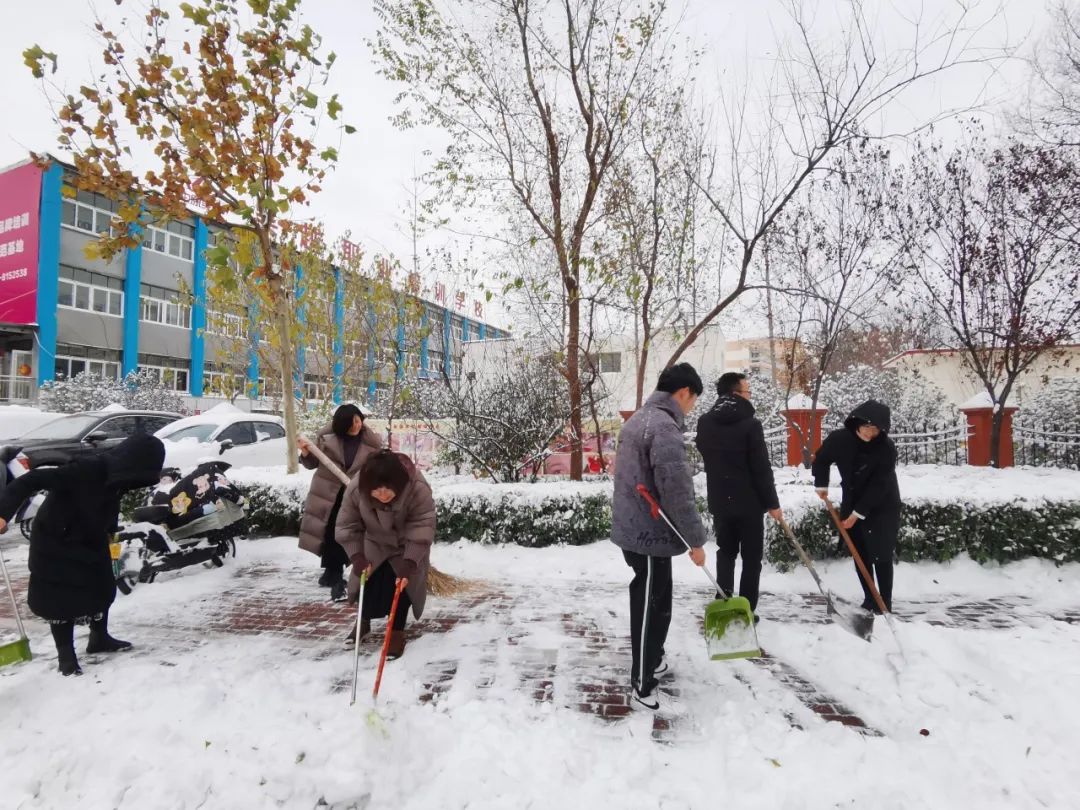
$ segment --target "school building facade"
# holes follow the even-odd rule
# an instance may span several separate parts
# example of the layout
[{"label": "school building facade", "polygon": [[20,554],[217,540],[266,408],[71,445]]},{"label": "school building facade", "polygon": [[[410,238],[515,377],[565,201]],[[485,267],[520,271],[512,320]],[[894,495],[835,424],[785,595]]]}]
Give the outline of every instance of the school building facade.
[{"label": "school building facade", "polygon": [[[226,352],[236,353],[236,335],[217,334],[208,324],[214,301],[208,301],[205,250],[220,229],[194,213],[186,220],[145,226],[142,244],[111,259],[88,258],[85,248],[110,226],[117,204],[103,196],[77,190],[73,168],[53,159],[43,166],[29,160],[0,171],[0,402],[33,402],[42,384],[86,372],[117,379],[137,369],[146,369],[187,400],[193,410],[203,409],[221,400],[217,380],[236,371],[216,361]],[[456,376],[466,343],[507,337],[510,333],[482,320],[479,302],[470,310],[460,293],[449,303],[442,288],[442,302],[421,300],[425,327],[412,362],[396,364],[413,376]],[[323,378],[303,373],[304,355],[300,353],[296,389],[312,398],[342,400],[346,392],[340,362]],[[257,351],[246,351],[246,376],[257,399],[263,379],[273,380],[276,370],[261,368]],[[369,347],[368,396],[376,395],[375,347]],[[336,352],[344,348],[341,334],[325,336]],[[403,350],[391,337],[392,346],[380,347],[379,356]],[[334,310],[340,333],[345,314],[341,303]]]}]

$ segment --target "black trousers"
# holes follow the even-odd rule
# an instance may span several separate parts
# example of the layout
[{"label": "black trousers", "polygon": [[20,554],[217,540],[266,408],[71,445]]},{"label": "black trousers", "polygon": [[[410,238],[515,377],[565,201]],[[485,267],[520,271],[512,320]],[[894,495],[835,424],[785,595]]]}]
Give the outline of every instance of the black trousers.
[{"label": "black trousers", "polygon": [[741,555],[742,569],[738,594],[748,599],[752,611],[756,611],[759,595],[759,589],[764,547],[764,522],[763,513],[756,513],[714,515],[714,527],[718,548],[716,557],[717,579],[719,585],[731,595],[734,591],[734,579],[736,558]]},{"label": "black trousers", "polygon": [[656,557],[623,550],[625,562],[634,570],[634,576],[629,586],[631,629],[632,666],[631,683],[645,695],[650,694],[659,683],[653,674],[664,656],[664,646],[669,629],[672,611],[672,588],[671,557]]},{"label": "black trousers", "polygon": [[[891,612],[892,608],[893,574],[893,560],[896,548],[899,529],[899,512],[887,512],[871,515],[857,521],[849,532],[854,545],[876,584],[887,609]],[[864,594],[864,604],[876,606],[870,590],[856,564],[856,573]]]},{"label": "black trousers", "polygon": [[[391,609],[397,576],[387,560],[373,571],[365,585],[361,618],[367,619],[388,617]],[[405,626],[411,602],[407,592],[403,590],[400,596],[394,620],[393,630],[402,630]]]},{"label": "black trousers", "polygon": [[343,581],[344,569],[348,564],[349,560],[343,547],[337,543],[335,536],[335,528],[336,520],[343,498],[344,486],[339,491],[335,502],[328,517],[324,534],[324,540],[320,553],[321,567],[327,570],[333,581]]}]

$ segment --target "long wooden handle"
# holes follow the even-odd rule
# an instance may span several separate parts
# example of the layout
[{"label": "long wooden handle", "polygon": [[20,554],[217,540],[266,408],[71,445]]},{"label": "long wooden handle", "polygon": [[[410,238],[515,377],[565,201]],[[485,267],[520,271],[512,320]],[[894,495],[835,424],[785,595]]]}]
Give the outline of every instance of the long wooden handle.
[{"label": "long wooden handle", "polygon": [[330,472],[336,476],[343,485],[347,486],[350,482],[349,476],[318,447],[316,443],[312,441],[302,434],[298,437],[305,439],[308,443],[308,451],[317,458],[322,465],[326,467]]},{"label": "long wooden handle", "polygon": [[373,698],[377,698],[381,683],[381,679],[389,648],[395,618],[400,596],[404,586],[402,580],[398,579],[396,585],[390,612],[387,621],[386,632],[380,658],[373,690]]},{"label": "long wooden handle", "polygon": [[870,573],[858,552],[849,534],[843,526],[838,513],[831,500],[826,499],[825,503],[832,518],[855,561],[857,568],[867,585],[879,609],[885,614],[889,613]]}]

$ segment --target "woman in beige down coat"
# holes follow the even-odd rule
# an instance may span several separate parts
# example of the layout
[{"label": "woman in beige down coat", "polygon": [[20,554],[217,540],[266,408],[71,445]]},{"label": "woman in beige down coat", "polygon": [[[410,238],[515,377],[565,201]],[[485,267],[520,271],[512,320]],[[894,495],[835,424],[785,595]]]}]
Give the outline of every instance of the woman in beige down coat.
[{"label": "woman in beige down coat", "polygon": [[[336,541],[334,527],[337,514],[345,488],[336,475],[322,465],[309,449],[309,442],[302,438],[299,442],[301,456],[299,462],[309,469],[316,469],[306,501],[300,528],[299,547],[319,556],[324,570],[318,585],[332,588],[331,597],[336,600],[345,598],[344,568],[348,563],[348,556]],[[355,404],[343,404],[336,410],[331,423],[316,434],[314,444],[353,479],[370,454],[380,449],[382,444],[378,436],[364,425],[364,416]]]},{"label": "woman in beige down coat", "polygon": [[[408,457],[387,449],[371,454],[357,476],[347,487],[336,525],[336,537],[347,553],[353,565],[349,591],[353,602],[358,597],[360,572],[367,570],[368,576],[360,618],[360,638],[370,632],[370,619],[388,617],[396,583],[402,580],[404,585],[391,633],[388,657],[397,658],[403,653],[405,642],[403,630],[410,605],[415,618],[420,618],[425,604],[430,548],[435,536],[436,512],[430,486]],[[347,643],[355,637],[355,625]]]}]

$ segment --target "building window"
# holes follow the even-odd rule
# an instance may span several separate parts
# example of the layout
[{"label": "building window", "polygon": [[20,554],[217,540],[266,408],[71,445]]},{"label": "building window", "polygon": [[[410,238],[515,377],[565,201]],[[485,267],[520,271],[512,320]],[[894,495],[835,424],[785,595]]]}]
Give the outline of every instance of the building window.
[{"label": "building window", "polygon": [[235,339],[246,339],[248,335],[248,317],[214,310],[207,310],[207,316],[206,329],[207,333]]},{"label": "building window", "polygon": [[55,379],[70,379],[85,372],[107,379],[120,379],[120,363],[102,360],[98,360],[82,357],[76,357],[61,355],[57,355],[55,359]]},{"label": "building window", "polygon": [[100,195],[88,194],[80,192],[76,199],[63,199],[62,204],[62,225],[93,235],[104,233],[110,229],[114,215],[107,202]]},{"label": "building window", "polygon": [[190,329],[191,324],[191,307],[176,300],[179,294],[175,292],[151,285],[143,284],[141,288],[141,317],[143,321]]},{"label": "building window", "polygon": [[148,372],[150,377],[161,383],[169,390],[186,393],[189,389],[189,371],[187,363],[170,358],[147,355],[140,355],[138,368],[139,372]]},{"label": "building window", "polygon": [[100,313],[104,315],[121,316],[123,312],[123,283],[120,279],[66,266],[61,264],[58,291],[58,304],[62,307]]},{"label": "building window", "polygon": [[194,227],[183,222],[170,222],[164,225],[146,226],[144,231],[143,248],[170,256],[186,261],[192,261],[194,252]]},{"label": "building window", "polygon": [[621,354],[616,352],[599,353],[599,367],[600,373],[619,373],[621,370]]}]

